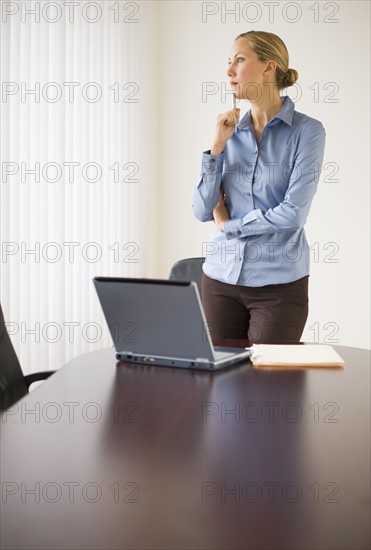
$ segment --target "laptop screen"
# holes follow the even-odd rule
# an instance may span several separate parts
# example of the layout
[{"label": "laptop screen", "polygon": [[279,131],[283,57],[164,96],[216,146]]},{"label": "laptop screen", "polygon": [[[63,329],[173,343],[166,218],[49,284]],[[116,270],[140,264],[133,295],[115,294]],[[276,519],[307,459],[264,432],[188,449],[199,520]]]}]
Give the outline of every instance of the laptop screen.
[{"label": "laptop screen", "polygon": [[207,326],[196,283],[149,279],[139,279],[95,277],[94,282],[111,335],[117,351],[138,354],[168,357],[197,358],[205,358],[213,360],[213,348],[207,330]]}]

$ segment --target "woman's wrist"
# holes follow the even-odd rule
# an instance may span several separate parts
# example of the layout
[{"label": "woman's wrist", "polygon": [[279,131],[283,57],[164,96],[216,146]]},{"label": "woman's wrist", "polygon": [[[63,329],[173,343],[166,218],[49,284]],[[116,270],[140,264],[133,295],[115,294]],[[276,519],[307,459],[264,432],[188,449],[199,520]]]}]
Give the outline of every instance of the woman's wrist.
[{"label": "woman's wrist", "polygon": [[214,209],[214,221],[218,229],[223,232],[225,231],[225,223],[229,221],[230,221],[230,217],[229,217],[226,212],[225,215],[218,215],[218,211],[217,213]]},{"label": "woman's wrist", "polygon": [[211,155],[218,155],[222,153],[224,149],[225,145],[225,143],[215,142],[212,145],[210,152]]}]

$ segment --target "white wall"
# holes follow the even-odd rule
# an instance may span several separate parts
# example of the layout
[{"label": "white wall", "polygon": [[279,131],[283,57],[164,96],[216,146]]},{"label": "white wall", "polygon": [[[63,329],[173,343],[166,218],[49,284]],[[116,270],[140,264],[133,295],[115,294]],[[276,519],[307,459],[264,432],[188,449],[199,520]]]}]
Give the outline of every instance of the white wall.
[{"label": "white wall", "polygon": [[[203,255],[202,243],[209,240],[212,230],[212,222],[202,224],[194,218],[191,207],[193,190],[199,176],[202,151],[210,148],[217,114],[230,108],[228,98],[222,96],[222,85],[228,89],[228,79],[225,73],[231,46],[236,35],[249,30],[263,30],[277,33],[286,44],[290,56],[289,65],[299,72],[298,87],[292,87],[285,91],[296,102],[296,110],[320,120],[325,127],[327,136],[323,170],[306,228],[308,243],[313,247],[310,282],[310,313],[302,339],[309,342],[318,341],[351,346],[370,347],[369,302],[369,203],[369,27],[369,2],[281,2],[272,13],[274,2],[260,3],[260,19],[253,23],[248,20],[257,16],[257,2],[160,2],[158,78],[160,97],[160,126],[158,132],[160,143],[159,204],[160,241],[159,246],[159,270],[155,276],[167,277],[172,263],[181,258]],[[202,89],[208,83],[216,82],[221,92],[203,99]],[[235,14],[223,15],[223,4],[229,9],[235,9]],[[241,116],[251,107],[246,101]]]}]

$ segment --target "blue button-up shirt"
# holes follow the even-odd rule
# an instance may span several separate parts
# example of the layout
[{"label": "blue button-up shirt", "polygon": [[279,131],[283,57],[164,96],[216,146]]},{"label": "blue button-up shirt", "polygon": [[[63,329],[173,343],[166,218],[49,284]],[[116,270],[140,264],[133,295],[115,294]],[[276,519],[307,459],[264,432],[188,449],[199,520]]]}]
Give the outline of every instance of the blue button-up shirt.
[{"label": "blue button-up shirt", "polygon": [[231,220],[225,223],[224,232],[216,228],[209,242],[203,244],[203,250],[206,257],[203,270],[208,277],[227,283],[256,287],[292,282],[309,274],[309,249],[304,229],[311,203],[316,191],[323,163],[326,132],[321,122],[295,110],[295,105],[289,96],[284,96],[282,108],[271,121],[265,126],[257,144],[251,118],[251,109],[246,113],[236,127],[236,131],[226,144],[222,154],[211,155],[210,150],[203,152],[200,179],[195,187],[192,205],[195,217],[203,222],[213,220],[213,210],[217,204],[220,188],[223,189]]}]

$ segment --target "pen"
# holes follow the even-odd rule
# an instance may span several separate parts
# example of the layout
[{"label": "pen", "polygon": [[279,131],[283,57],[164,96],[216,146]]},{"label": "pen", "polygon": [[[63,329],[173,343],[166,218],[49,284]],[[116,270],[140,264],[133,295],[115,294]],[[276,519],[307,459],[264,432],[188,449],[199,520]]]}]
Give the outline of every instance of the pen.
[{"label": "pen", "polygon": [[[236,109],[236,98],[235,93],[232,93],[232,108],[235,109]],[[234,128],[236,129],[237,123]]]},{"label": "pen", "polygon": [[236,107],[236,97],[234,93],[232,93],[232,108],[235,109]]}]

